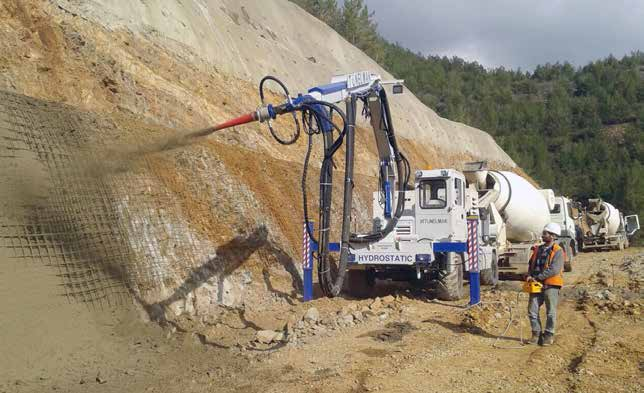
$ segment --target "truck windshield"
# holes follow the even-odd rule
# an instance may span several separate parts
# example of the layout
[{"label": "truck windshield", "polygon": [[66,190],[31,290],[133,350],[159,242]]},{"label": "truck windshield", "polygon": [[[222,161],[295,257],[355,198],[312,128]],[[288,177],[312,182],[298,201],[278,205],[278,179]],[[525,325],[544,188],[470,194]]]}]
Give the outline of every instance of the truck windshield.
[{"label": "truck windshield", "polygon": [[420,190],[420,206],[424,209],[434,209],[443,208],[447,206],[446,199],[447,201],[446,192],[446,181],[443,179],[433,179],[429,180],[422,180],[419,186]]}]

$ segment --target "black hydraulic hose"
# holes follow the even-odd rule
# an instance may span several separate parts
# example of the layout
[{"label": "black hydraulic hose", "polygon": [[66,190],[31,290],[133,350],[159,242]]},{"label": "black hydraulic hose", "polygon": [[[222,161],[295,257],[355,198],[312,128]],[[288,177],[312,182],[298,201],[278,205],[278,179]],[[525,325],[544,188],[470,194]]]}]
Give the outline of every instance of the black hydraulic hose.
[{"label": "black hydraulic hose", "polygon": [[[313,138],[313,133],[308,133],[307,149],[304,162],[301,182],[301,186],[303,203],[303,211],[305,224],[306,223],[310,222],[308,213],[307,188],[306,181],[307,183],[307,174],[310,157],[312,148]],[[306,229],[311,240],[318,244],[318,241],[313,235],[308,225],[306,225]]]},{"label": "black hydraulic hose", "polygon": [[348,263],[350,233],[350,218],[352,207],[352,200],[354,184],[353,179],[354,159],[355,137],[355,122],[356,98],[353,94],[346,105],[347,125],[345,139],[345,168],[344,187],[343,210],[340,257],[337,276],[329,290],[330,296],[336,296],[341,292]]},{"label": "black hydraulic hose", "polygon": [[382,239],[388,235],[395,227],[404,210],[405,200],[404,196],[410,175],[410,167],[408,161],[399,150],[395,136],[388,101],[384,89],[379,91],[379,95],[384,115],[385,129],[387,133],[388,141],[392,148],[396,165],[397,189],[398,197],[395,211],[385,227],[380,230],[365,234],[351,234],[350,241],[354,243],[371,243]]},{"label": "black hydraulic hose", "polygon": [[329,240],[331,220],[332,190],[333,167],[332,162],[332,153],[328,154],[333,150],[333,135],[329,132],[324,132],[323,136],[325,155],[320,174],[319,219],[318,265],[318,277],[322,291],[325,295],[330,297],[335,296],[334,285],[329,257]]},{"label": "black hydraulic hose", "polygon": [[[273,128],[269,119],[267,123],[271,134],[275,140],[279,143],[283,145],[289,145],[295,143],[299,139],[300,131],[300,127],[299,123],[295,114],[293,114],[293,118],[296,126],[295,131],[293,135],[290,139],[285,140],[279,137]],[[264,104],[265,99],[264,90],[264,84],[268,81],[272,81],[278,84],[282,89],[290,104],[290,98],[288,89],[282,81],[275,77],[268,75],[261,79],[259,86],[259,93],[262,104]]]},{"label": "black hydraulic hose", "polygon": [[[327,132],[328,136],[325,140],[324,157],[321,170],[321,174],[327,164],[332,166],[332,158],[334,153],[339,149],[342,144],[344,136],[346,133],[346,126],[347,122],[345,114],[336,105],[326,102],[314,101],[303,105],[302,109],[303,123],[308,127],[304,130],[309,136],[307,151],[302,176],[303,209],[305,222],[310,222],[308,211],[306,184],[308,165],[310,158],[312,139],[313,134],[322,132],[323,128],[323,122],[326,121],[340,134],[337,139],[333,141],[331,132]],[[313,109],[313,105],[321,105],[329,108],[329,117]],[[341,129],[333,123],[331,117],[334,112],[340,116],[343,126]],[[315,242],[320,244],[308,226],[306,227],[309,237]],[[313,120],[315,120],[316,127],[313,129]]]},{"label": "black hydraulic hose", "polygon": [[[325,295],[330,297],[338,295],[341,290],[344,272],[340,278],[334,276],[329,259],[329,250],[331,219],[333,156],[341,146],[347,130],[347,120],[345,114],[334,104],[316,101],[311,101],[301,105],[301,109],[306,132],[309,138],[302,177],[303,208],[305,221],[309,223],[306,183],[308,167],[312,146],[312,138],[313,134],[322,132],[324,145],[324,156],[320,170],[319,233],[318,240],[314,237],[312,231],[307,227],[308,234],[318,245],[317,259],[318,263],[318,275],[321,287]],[[331,117],[334,112],[338,113],[344,125],[341,129],[333,123]],[[320,110],[320,106],[327,107],[329,111],[328,115]],[[338,130],[339,135],[335,140],[332,130]],[[333,127],[330,130],[324,125]]]},{"label": "black hydraulic hose", "polygon": [[393,128],[393,123],[391,117],[390,109],[387,96],[385,90],[383,89],[379,91],[379,95],[384,112],[386,124],[387,134],[388,138],[393,150],[395,159],[399,159],[399,151]]},{"label": "black hydraulic hose", "polygon": [[404,183],[407,187],[408,186],[411,173],[411,167],[409,162],[405,155],[401,152],[400,151],[400,155],[403,160],[405,164],[406,171],[406,175],[404,181]]},{"label": "black hydraulic hose", "polygon": [[404,193],[406,191],[408,182],[410,175],[410,167],[408,161],[400,151],[398,147],[392,122],[390,109],[387,96],[383,88],[379,93],[381,104],[384,107],[385,119],[387,123],[387,128],[388,138],[393,151],[397,169],[398,193],[397,208],[394,215],[396,223],[392,224],[392,230],[395,225],[402,214],[404,210],[404,206],[405,202]]}]

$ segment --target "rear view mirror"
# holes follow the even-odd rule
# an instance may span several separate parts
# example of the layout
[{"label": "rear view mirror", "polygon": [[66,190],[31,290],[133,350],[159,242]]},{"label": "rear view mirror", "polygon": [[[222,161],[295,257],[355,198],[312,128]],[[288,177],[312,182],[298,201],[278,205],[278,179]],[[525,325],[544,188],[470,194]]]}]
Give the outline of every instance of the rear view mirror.
[{"label": "rear view mirror", "polygon": [[395,84],[397,85],[393,85],[392,90],[393,94],[402,94],[404,89],[402,84]]}]

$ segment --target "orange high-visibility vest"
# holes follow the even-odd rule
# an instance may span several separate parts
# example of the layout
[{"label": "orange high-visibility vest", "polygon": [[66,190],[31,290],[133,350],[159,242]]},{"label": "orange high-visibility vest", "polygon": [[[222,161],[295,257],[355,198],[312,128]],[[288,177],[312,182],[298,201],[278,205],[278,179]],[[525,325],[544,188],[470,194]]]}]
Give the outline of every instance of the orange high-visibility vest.
[{"label": "orange high-visibility vest", "polygon": [[[559,286],[563,286],[563,265],[562,269],[556,274],[544,280],[544,284],[549,285]],[[549,267],[557,251],[562,250],[564,253],[564,261],[566,257],[565,252],[556,242],[553,246],[551,251],[547,258],[545,263],[544,270]],[[539,247],[535,246],[532,250],[532,255],[531,255],[529,268],[531,272],[535,268],[538,251]]]}]

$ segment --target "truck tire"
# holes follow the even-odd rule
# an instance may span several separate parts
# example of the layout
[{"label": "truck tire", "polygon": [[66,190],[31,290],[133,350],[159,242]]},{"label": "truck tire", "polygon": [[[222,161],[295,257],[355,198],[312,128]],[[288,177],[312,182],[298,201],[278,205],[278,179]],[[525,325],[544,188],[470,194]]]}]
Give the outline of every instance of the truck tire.
[{"label": "truck tire", "polygon": [[464,297],[465,291],[463,286],[464,282],[463,263],[463,259],[461,255],[450,251],[446,256],[447,260],[446,262],[449,266],[445,275],[440,281],[438,285],[438,293],[437,297],[441,300],[458,300]]},{"label": "truck tire", "polygon": [[567,260],[564,261],[564,272],[571,272],[572,270],[572,263],[573,255],[572,248],[569,243],[566,243],[565,246],[564,251],[565,249],[566,253]]},{"label": "truck tire", "polygon": [[348,270],[346,274],[343,293],[355,298],[366,298],[371,295],[374,287],[375,281],[370,275],[368,270]]},{"label": "truck tire", "polygon": [[571,272],[572,270],[572,250],[569,245],[566,249],[566,254],[567,258],[568,259],[564,260],[564,272]]},{"label": "truck tire", "polygon": [[571,241],[571,245],[573,256],[577,256],[579,252],[578,245],[577,247],[577,242],[573,241]]},{"label": "truck tire", "polygon": [[481,285],[488,285],[492,286],[497,285],[499,278],[499,273],[498,262],[495,254],[493,254],[493,259],[491,268],[481,270],[480,275]]}]

